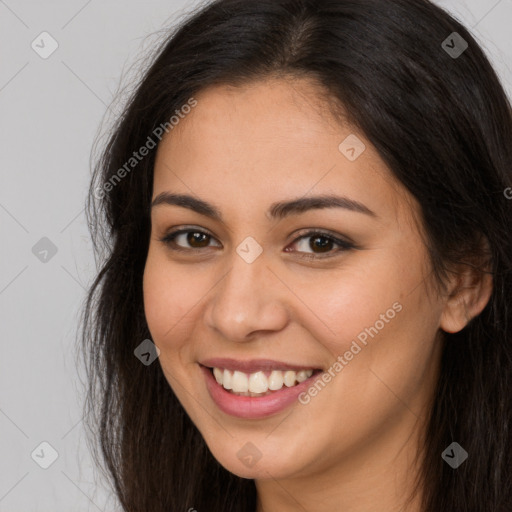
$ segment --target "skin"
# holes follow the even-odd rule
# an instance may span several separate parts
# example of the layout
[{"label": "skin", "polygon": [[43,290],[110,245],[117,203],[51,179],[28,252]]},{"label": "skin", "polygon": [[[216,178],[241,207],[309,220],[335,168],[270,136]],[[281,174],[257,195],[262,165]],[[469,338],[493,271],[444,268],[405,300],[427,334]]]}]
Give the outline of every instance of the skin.
[{"label": "skin", "polygon": [[[491,282],[478,279],[467,269],[446,283],[446,294],[435,294],[428,256],[418,226],[419,205],[392,175],[364,134],[332,117],[316,85],[303,79],[272,78],[240,87],[214,86],[195,96],[198,104],[160,143],[155,164],[153,198],[164,192],[189,194],[213,204],[223,215],[223,223],[177,205],[158,205],[151,210],[152,231],[144,277],[144,305],[153,340],[161,351],[159,361],[167,380],[217,460],[230,472],[256,481],[259,512],[341,510],[345,512],[419,510],[420,493],[406,506],[419,465],[418,445],[439,369],[441,330],[456,332],[484,308],[490,294]],[[241,359],[265,358],[328,370],[364,329],[374,325],[397,301],[402,308],[306,406],[298,403],[275,415],[259,420],[242,420],[222,413],[211,399],[197,361],[213,357]],[[320,194],[335,194],[359,201],[375,212],[375,216],[340,208],[315,209],[274,221],[266,213],[272,203]],[[325,252],[309,243],[313,238],[299,238],[310,230],[329,230],[334,236],[352,238],[358,249],[342,250],[334,242]],[[160,240],[171,230],[183,226],[212,235],[204,242],[191,245],[184,234],[174,241],[189,252],[177,252]],[[365,143],[367,149],[354,161],[349,161],[337,147],[351,133]],[[235,250],[250,235],[264,250],[250,265]],[[255,466],[248,468],[236,454],[248,441],[257,447],[262,456]],[[316,255],[318,259],[301,259],[302,254]]]}]

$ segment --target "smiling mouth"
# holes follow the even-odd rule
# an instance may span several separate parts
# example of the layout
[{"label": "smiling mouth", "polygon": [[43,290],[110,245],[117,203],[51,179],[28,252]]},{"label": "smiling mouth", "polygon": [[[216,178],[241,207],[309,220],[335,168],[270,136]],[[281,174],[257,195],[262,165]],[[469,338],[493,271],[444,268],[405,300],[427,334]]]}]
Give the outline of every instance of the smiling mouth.
[{"label": "smiling mouth", "polygon": [[259,371],[252,373],[248,373],[240,371],[233,371],[222,368],[215,367],[208,368],[218,384],[231,394],[239,396],[254,397],[264,397],[279,391],[284,387],[289,388],[296,386],[313,376],[321,372],[322,370],[305,369],[296,371],[292,370],[285,370]]}]

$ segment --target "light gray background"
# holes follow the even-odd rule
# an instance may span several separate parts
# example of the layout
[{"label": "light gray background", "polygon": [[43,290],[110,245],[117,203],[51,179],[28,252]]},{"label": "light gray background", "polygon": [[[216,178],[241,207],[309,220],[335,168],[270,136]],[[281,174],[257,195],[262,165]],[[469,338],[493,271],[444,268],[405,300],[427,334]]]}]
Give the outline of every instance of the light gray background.
[{"label": "light gray background", "polygon": [[[152,0],[148,2],[129,2],[117,0],[59,0],[43,1],[0,0],[0,112],[1,140],[0,163],[1,180],[0,195],[0,329],[1,345],[0,370],[0,512],[60,512],[121,510],[100,475],[95,472],[86,444],[82,421],[82,370],[75,365],[76,330],[85,290],[93,277],[95,265],[84,213],[85,196],[90,176],[90,155],[93,142],[106,113],[114,116],[119,107],[110,105],[120,84],[127,85],[153,44],[162,37],[157,31],[177,22],[199,3],[173,0]],[[438,0],[439,4],[448,9],[470,28],[492,60],[510,95],[512,91],[512,0]],[[60,46],[48,59],[42,59],[30,45],[44,31],[48,31]],[[30,455],[44,440],[57,451],[58,457],[48,469],[41,469]],[[57,247],[57,253],[43,263],[33,254],[32,248],[44,236]],[[44,447],[36,451],[41,461],[51,453]]]}]

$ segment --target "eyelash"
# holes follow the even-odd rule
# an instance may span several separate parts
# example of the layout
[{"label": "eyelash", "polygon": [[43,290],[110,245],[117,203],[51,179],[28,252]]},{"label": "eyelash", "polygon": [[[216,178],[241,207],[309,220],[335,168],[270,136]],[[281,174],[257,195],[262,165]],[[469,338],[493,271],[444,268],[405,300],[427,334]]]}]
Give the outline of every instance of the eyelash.
[{"label": "eyelash", "polygon": [[[331,234],[322,231],[314,230],[310,230],[293,240],[292,245],[304,238],[323,238],[339,246],[339,249],[333,253],[329,252],[326,256],[313,253],[304,253],[299,252],[299,257],[301,258],[310,260],[325,259],[333,257],[345,251],[357,248],[355,244],[336,237]],[[159,240],[170,248],[171,250],[179,252],[193,252],[200,251],[205,248],[184,248],[176,245],[174,239],[181,234],[196,233],[208,236],[214,238],[213,236],[206,232],[199,229],[185,229],[181,228],[170,232],[161,238]]]}]

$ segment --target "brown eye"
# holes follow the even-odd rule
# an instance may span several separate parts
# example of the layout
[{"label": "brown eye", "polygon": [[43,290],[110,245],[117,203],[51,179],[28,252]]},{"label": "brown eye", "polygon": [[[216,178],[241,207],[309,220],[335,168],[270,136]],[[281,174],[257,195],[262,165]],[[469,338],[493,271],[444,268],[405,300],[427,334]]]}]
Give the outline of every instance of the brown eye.
[{"label": "brown eye", "polygon": [[319,249],[320,252],[329,252],[329,250],[332,250],[333,242],[332,240],[324,236],[319,236],[317,237],[311,237],[310,240],[309,245],[312,250]]},{"label": "brown eye", "polygon": [[211,241],[215,239],[209,234],[199,230],[182,229],[167,234],[160,240],[174,250],[181,251],[200,249],[210,246]]},{"label": "brown eye", "polygon": [[[350,242],[333,236],[329,234],[316,231],[311,231],[306,233],[295,240],[291,246],[296,246],[295,252],[298,252],[301,258],[310,259],[320,259],[334,256],[345,251],[356,248],[355,244]],[[286,252],[294,252],[287,249]],[[325,256],[320,255],[325,254]]]},{"label": "brown eye", "polygon": [[203,247],[208,246],[210,236],[204,233],[199,232],[195,232],[189,231],[191,232],[186,233],[186,239],[190,246],[195,247]]}]

